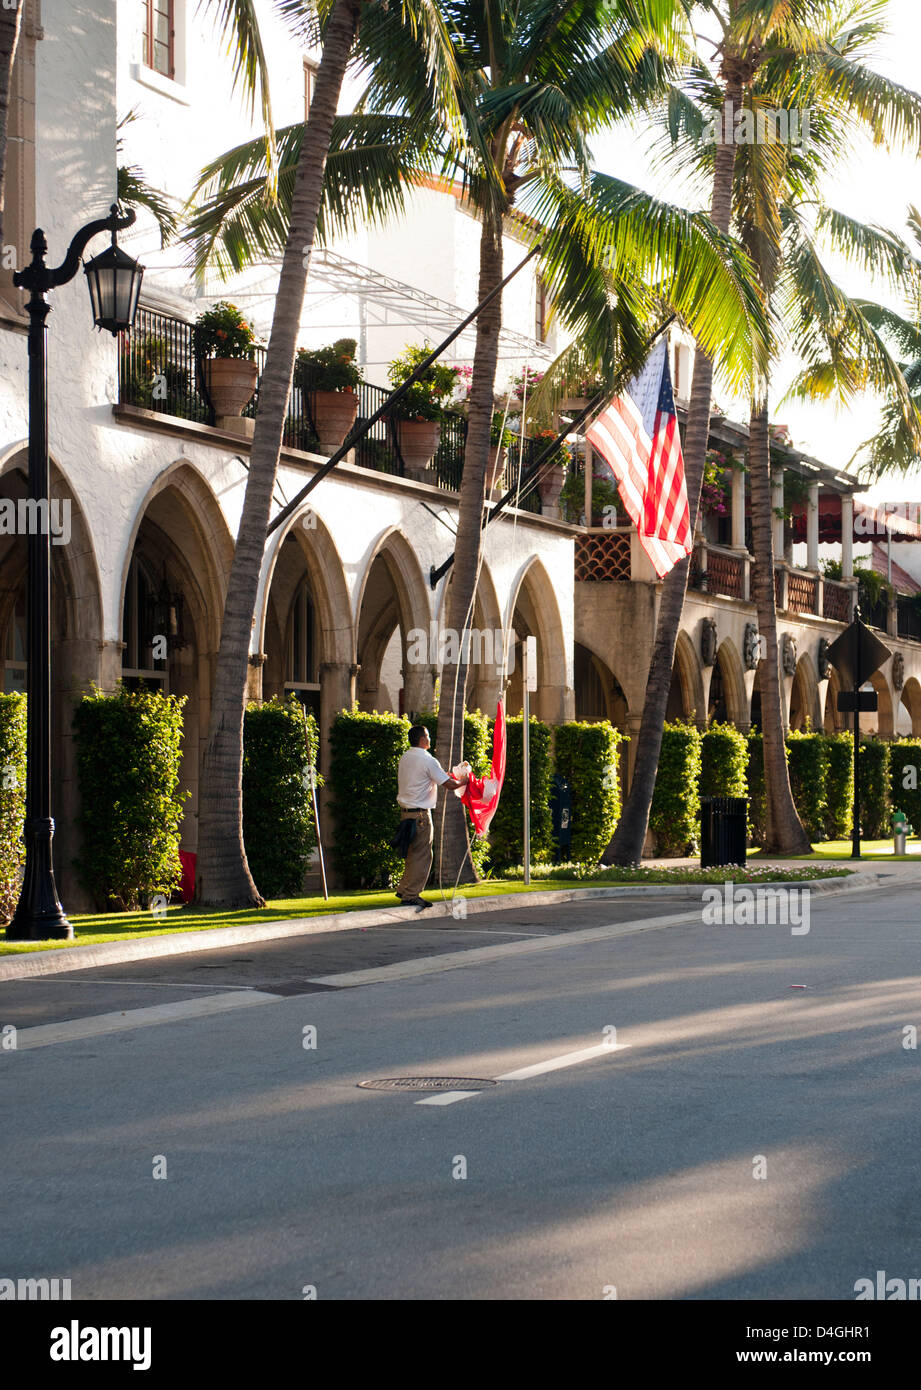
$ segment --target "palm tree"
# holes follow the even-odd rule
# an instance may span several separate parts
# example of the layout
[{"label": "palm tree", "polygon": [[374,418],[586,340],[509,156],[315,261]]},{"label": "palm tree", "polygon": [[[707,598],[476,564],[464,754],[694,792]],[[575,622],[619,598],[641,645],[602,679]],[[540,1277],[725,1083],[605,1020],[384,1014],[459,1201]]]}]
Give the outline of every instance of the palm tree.
[{"label": "palm tree", "polygon": [[14,7],[0,6],[0,244],[2,244],[4,204],[5,168],[8,116],[11,97],[12,76],[21,28],[23,5],[18,3]]},{"label": "palm tree", "polygon": [[[686,90],[671,92],[666,116],[680,158],[713,173],[713,219],[726,231],[733,213],[760,276],[765,311],[778,310],[778,274],[782,235],[779,205],[792,186],[784,180],[805,179],[809,160],[791,160],[791,147],[776,140],[739,144],[731,112],[812,108],[834,112],[823,124],[813,118],[814,135],[822,138],[826,157],[845,148],[845,140],[858,125],[869,129],[877,139],[916,137],[921,129],[921,98],[885,80],[865,66],[867,44],[878,32],[878,4],[852,5],[844,19],[836,0],[805,0],[778,6],[773,0],[729,0],[720,8],[710,0],[700,8],[719,18],[722,34],[715,72],[701,61],[692,71]],[[809,842],[793,803],[784,749],[774,601],[767,393],[767,382],[753,394],[750,454],[751,503],[756,557],[754,595],[767,650],[762,669],[762,712],[769,815],[769,848],[778,853],[809,852]],[[608,856],[614,863],[638,862],[646,834],[688,570],[686,561],[665,582],[645,700],[634,779]],[[684,451],[692,518],[696,521],[708,433],[712,370],[699,351],[696,357]],[[861,371],[892,381],[890,362],[851,312],[838,325],[837,354],[841,368],[848,353],[863,354]],[[724,119],[716,126],[724,143],[707,144],[703,137],[720,111]],[[826,318],[819,330],[832,336],[836,326]],[[834,302],[843,313],[845,298],[835,286]],[[741,152],[745,155],[744,177],[736,180]],[[817,265],[817,289],[827,280],[824,270]]]},{"label": "palm tree", "polygon": [[[250,637],[266,534],[291,385],[307,273],[324,186],[327,159],[342,83],[364,7],[360,0],[339,0],[319,7],[325,17],[322,52],[307,122],[290,188],[283,256],[270,337],[263,371],[241,519],[228,582],[212,698],[209,731],[203,758],[197,892],[198,900],[216,905],[259,906],[263,901],[249,873],[242,836],[242,731]],[[427,83],[434,92],[442,88],[441,19],[430,0],[417,0],[380,15],[384,26],[400,17],[425,53]],[[309,7],[297,0],[275,0],[278,10],[306,35],[311,21]],[[267,156],[266,182],[271,192],[272,173]]]},{"label": "palm tree", "polygon": [[[744,261],[704,218],[695,218],[589,168],[586,136],[660,87],[664,66],[656,46],[676,42],[668,27],[679,6],[523,0],[513,11],[500,3],[443,5],[456,63],[456,97],[463,119],[463,131],[442,131],[419,49],[407,24],[384,26],[378,7],[363,22],[357,51],[373,72],[355,120],[368,120],[367,112],[398,112],[380,121],[404,121],[397,129],[404,152],[410,149],[409,129],[419,135],[411,154],[426,161],[438,156],[442,172],[462,177],[481,218],[479,298],[483,299],[502,282],[502,221],[518,208],[542,226],[542,270],[564,323],[584,337],[610,374],[616,366],[636,364],[663,287],[727,368],[743,375],[750,365],[759,309],[744,284]],[[210,256],[234,267],[278,247],[285,230],[288,162],[297,138],[293,130],[280,132],[279,205],[266,216],[261,156],[253,146],[239,148],[206,171],[208,200],[192,227],[198,263]],[[469,625],[479,561],[501,307],[498,296],[478,320],[453,577],[446,626],[460,632]],[[448,766],[459,756],[466,671],[463,661],[446,662],[442,674],[437,748]],[[443,863],[446,873],[471,872],[462,811],[447,799],[455,815],[444,828]],[[636,18],[645,9],[654,10],[658,30]]]}]

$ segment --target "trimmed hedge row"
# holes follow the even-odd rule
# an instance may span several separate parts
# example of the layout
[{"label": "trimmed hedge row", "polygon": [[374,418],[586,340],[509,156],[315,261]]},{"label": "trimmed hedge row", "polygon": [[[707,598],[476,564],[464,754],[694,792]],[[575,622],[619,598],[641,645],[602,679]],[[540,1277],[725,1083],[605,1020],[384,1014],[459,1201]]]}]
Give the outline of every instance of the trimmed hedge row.
[{"label": "trimmed hedge row", "polygon": [[128,690],[121,687],[113,696],[95,690],[77,705],[74,721],[83,851],[75,863],[82,881],[101,909],[137,910],[148,906],[153,895],[162,893],[168,898],[182,881],[178,851],[184,802],[191,793],[178,791],[181,758],[182,710],[186,699],[146,689]]},{"label": "trimmed hedge row", "polygon": [[702,736],[696,726],[680,722],[665,723],[650,816],[649,825],[656,838],[658,853],[666,857],[681,857],[697,853],[699,841],[701,750]]},{"label": "trimmed hedge row", "polygon": [[[489,868],[495,870],[522,863],[524,840],[523,817],[523,716],[506,718],[506,773],[502,794],[489,831]],[[549,726],[531,717],[529,724],[530,803],[531,817],[531,863],[551,863],[554,849],[550,803],[553,770],[551,755],[552,733]]]},{"label": "trimmed hedge row", "polygon": [[621,802],[618,769],[618,746],[626,740],[609,722],[593,723],[574,721],[557,727],[554,745],[555,772],[569,783],[571,795],[572,832],[571,861],[581,863],[598,863],[613,834],[621,811]]},{"label": "trimmed hedge row", "polygon": [[18,901],[22,868],[25,858],[23,831],[25,811],[26,753],[26,695],[17,693],[0,694],[0,919],[10,921]]},{"label": "trimmed hedge row", "polygon": [[334,861],[338,873],[349,887],[386,887],[402,873],[403,861],[390,845],[399,823],[399,810],[396,799],[398,761],[408,746],[409,720],[404,716],[385,713],[366,714],[354,709],[340,711],[330,729],[330,784],[333,796],[331,806],[336,822]]},{"label": "trimmed hedge row", "polygon": [[248,704],[244,716],[243,770],[242,777],[244,843],[249,867],[257,888],[266,899],[298,896],[302,891],[305,873],[316,839],[308,766],[316,767],[319,740],[315,720],[293,696],[287,702],[276,699]]}]

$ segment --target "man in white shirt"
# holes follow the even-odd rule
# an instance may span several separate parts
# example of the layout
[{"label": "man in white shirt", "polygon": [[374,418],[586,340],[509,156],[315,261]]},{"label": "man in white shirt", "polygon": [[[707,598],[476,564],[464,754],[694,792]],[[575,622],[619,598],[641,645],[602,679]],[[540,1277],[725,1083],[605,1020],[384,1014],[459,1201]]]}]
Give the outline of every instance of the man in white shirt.
[{"label": "man in white shirt", "polygon": [[401,821],[414,820],[418,828],[409,848],[403,875],[395,891],[398,899],[405,905],[427,908],[432,905],[420,897],[426,885],[433,862],[433,826],[431,813],[437,803],[438,787],[442,785],[452,788],[464,786],[467,779],[458,780],[444,770],[429,752],[430,741],[427,729],[421,725],[414,725],[409,732],[409,749],[402,755],[398,767],[398,802],[403,812]]}]

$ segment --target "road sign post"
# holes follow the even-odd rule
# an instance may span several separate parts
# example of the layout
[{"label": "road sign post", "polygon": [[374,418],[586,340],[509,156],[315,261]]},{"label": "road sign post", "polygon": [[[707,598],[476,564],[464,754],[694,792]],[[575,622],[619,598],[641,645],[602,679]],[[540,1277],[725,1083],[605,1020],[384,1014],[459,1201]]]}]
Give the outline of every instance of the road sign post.
[{"label": "road sign post", "polygon": [[878,708],[874,692],[861,692],[860,688],[893,654],[860,619],[860,610],[857,606],[853,621],[827,651],[828,659],[838,672],[844,685],[851,688],[838,695],[838,709],[854,714],[854,767],[853,771],[854,801],[851,858],[861,859],[860,812],[860,711]]},{"label": "road sign post", "polygon": [[530,788],[529,743],[530,693],[537,690],[537,656],[536,637],[530,636],[525,638],[522,647],[522,663],[523,727],[522,731],[524,840],[523,851],[524,883],[530,885]]}]

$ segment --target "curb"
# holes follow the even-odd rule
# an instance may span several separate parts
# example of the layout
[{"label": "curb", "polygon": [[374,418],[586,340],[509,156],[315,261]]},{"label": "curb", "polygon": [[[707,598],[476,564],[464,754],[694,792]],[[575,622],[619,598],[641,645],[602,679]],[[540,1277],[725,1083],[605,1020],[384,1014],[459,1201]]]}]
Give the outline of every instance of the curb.
[{"label": "curb", "polygon": [[[104,965],[181,955],[273,940],[388,925],[393,922],[418,921],[418,909],[397,908],[355,911],[281,921],[180,932],[128,941],[94,944],[29,952],[11,957],[0,957],[0,981],[46,976]],[[516,906],[551,906],[558,903],[642,896],[687,897],[690,890],[709,886],[697,884],[646,885],[557,890],[466,899],[468,916]],[[876,885],[880,875],[874,872],[817,880],[802,880],[790,886],[822,893],[851,891]],[[448,903],[434,903],[425,920],[429,921],[453,916]],[[771,887],[769,880],[751,886]]]}]

